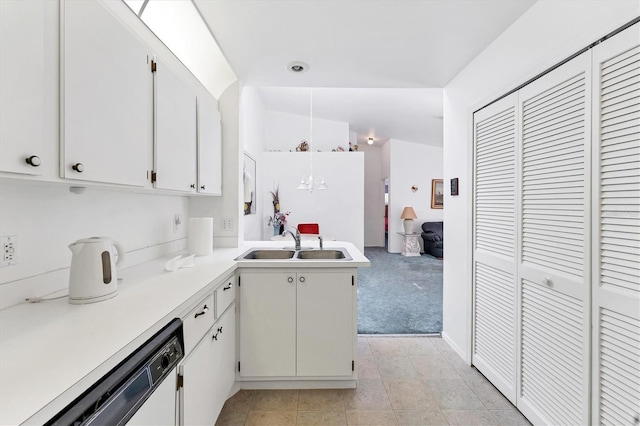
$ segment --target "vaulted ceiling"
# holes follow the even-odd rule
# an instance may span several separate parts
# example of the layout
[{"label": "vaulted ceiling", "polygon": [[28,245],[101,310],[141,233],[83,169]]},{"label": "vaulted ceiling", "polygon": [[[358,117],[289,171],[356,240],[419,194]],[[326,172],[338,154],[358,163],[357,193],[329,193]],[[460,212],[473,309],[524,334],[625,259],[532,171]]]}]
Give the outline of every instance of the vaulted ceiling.
[{"label": "vaulted ceiling", "polygon": [[[314,92],[314,116],[349,122],[361,139],[373,135],[377,140],[393,138],[422,143],[441,144],[442,88],[462,69],[533,4],[535,0],[194,0],[233,70],[244,85],[262,87],[261,92],[267,108],[296,113],[293,104],[300,103],[305,107],[297,113],[308,114],[308,104],[292,101],[295,90],[277,88],[309,87],[324,88]],[[291,61],[301,61],[309,65],[304,73],[292,73],[287,66]],[[309,90],[298,92],[300,97]]]}]

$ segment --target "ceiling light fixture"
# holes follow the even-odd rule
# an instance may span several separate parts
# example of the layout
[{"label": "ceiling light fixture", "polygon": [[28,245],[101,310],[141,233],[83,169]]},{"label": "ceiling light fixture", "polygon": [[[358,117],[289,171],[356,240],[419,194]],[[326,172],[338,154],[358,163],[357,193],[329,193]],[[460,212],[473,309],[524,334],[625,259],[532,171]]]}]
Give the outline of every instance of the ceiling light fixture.
[{"label": "ceiling light fixture", "polygon": [[313,153],[313,117],[312,119],[313,111],[313,100],[312,89],[310,89],[310,131],[309,144],[310,166],[310,172],[308,176],[309,177],[303,176],[300,182],[296,189],[301,190],[308,190],[311,194],[314,189],[321,190],[327,190],[328,188],[322,176],[313,177],[313,163],[312,159]]},{"label": "ceiling light fixture", "polygon": [[292,62],[287,65],[287,69],[291,72],[295,73],[299,73],[306,72],[309,68],[309,67],[306,63],[298,61],[293,61],[295,62]]},{"label": "ceiling light fixture", "polygon": [[367,143],[370,145],[372,145],[374,142],[373,138],[371,137],[369,137]]}]

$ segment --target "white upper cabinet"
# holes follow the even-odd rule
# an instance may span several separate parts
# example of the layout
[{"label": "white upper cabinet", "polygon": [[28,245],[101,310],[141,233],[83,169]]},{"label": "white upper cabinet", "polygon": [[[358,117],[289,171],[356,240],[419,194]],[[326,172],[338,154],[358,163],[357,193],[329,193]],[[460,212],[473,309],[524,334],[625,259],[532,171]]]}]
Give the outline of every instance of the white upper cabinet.
[{"label": "white upper cabinet", "polygon": [[89,1],[70,0],[62,2],[61,51],[61,176],[66,178],[145,187],[152,157],[153,105],[153,79],[150,67],[149,48],[138,36],[99,2]]},{"label": "white upper cabinet", "polygon": [[198,180],[197,189],[199,193],[214,195],[222,195],[221,151],[221,123],[216,100],[212,95],[204,91],[198,97],[197,103],[198,117],[198,147],[197,160]]},{"label": "white upper cabinet", "polygon": [[183,79],[174,73],[165,62],[159,61],[155,74],[156,84],[156,130],[154,160],[155,188],[192,192],[196,192],[197,177],[196,170],[196,91]]},{"label": "white upper cabinet", "polygon": [[0,99],[0,171],[36,175],[41,174],[43,161],[53,161],[43,154],[45,102],[44,51],[45,5],[40,2],[9,0],[1,0],[0,5]]}]

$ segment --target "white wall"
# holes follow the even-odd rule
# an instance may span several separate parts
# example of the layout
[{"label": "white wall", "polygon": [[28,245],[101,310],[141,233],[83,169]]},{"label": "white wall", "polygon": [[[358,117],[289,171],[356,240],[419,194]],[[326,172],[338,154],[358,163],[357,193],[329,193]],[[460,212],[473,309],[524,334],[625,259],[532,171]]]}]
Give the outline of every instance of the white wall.
[{"label": "white wall", "polygon": [[[22,302],[26,297],[41,296],[55,290],[67,288],[71,253],[67,246],[78,239],[95,236],[109,236],[123,244],[127,255],[125,267],[186,247],[186,219],[188,215],[188,197],[138,193],[124,190],[120,191],[88,186],[83,194],[69,193],[69,185],[52,183],[36,183],[17,180],[2,180],[0,184],[0,235],[18,235],[17,264],[0,269],[0,308]],[[182,222],[174,233],[173,222],[174,214],[180,214]]]},{"label": "white wall", "polygon": [[[311,143],[310,136],[311,121],[309,115],[301,115],[272,111],[267,111],[266,118],[266,138],[265,149],[268,151],[281,151],[286,152],[295,150],[303,139]],[[345,122],[334,121],[315,118],[313,120],[313,150],[326,152],[341,146],[348,151],[349,135],[349,124]]]},{"label": "white wall", "polygon": [[[189,201],[189,209],[190,217],[214,217],[214,247],[237,247],[239,242],[243,240],[239,228],[243,219],[243,194],[240,189],[241,175],[242,147],[239,141],[239,99],[240,95],[239,82],[235,81],[220,97],[219,104],[222,122],[222,197],[191,197]],[[226,230],[222,228],[222,219],[231,219],[232,223],[231,229]]]},{"label": "white wall", "polygon": [[266,110],[258,90],[254,87],[245,87],[242,89],[241,102],[241,129],[243,130],[241,140],[244,146],[244,151],[256,160],[256,175],[254,179],[256,190],[255,214],[245,215],[242,219],[244,226],[244,231],[242,234],[245,241],[254,241],[262,239],[262,232],[264,212],[263,203],[266,191],[264,183],[264,179],[255,179],[262,175],[263,161],[263,154],[265,147],[265,120]]},{"label": "white wall", "polygon": [[323,176],[329,189],[310,191],[296,189],[301,177],[309,174],[311,152],[265,152],[264,157],[264,169],[265,195],[260,196],[264,204],[264,235],[266,240],[273,235],[273,229],[267,226],[267,216],[273,215],[272,199],[269,193],[276,185],[279,187],[280,207],[281,212],[291,211],[287,224],[294,227],[299,223],[320,223],[320,232],[324,237],[353,243],[362,252],[364,248],[363,222],[364,208],[364,154],[360,152],[329,152],[313,153],[313,176]]},{"label": "white wall", "polygon": [[352,146],[355,146],[357,143],[357,132],[353,131],[350,131],[349,134],[349,142],[351,142]]},{"label": "white wall", "polygon": [[[421,233],[421,224],[426,221],[443,221],[443,209],[431,209],[431,193],[432,179],[442,179],[443,173],[443,148],[392,139],[388,143],[390,147],[389,206],[388,251],[392,253],[400,253],[402,249],[402,236],[397,232],[404,232],[403,221],[400,217],[404,206],[414,207],[417,217],[414,221],[414,232]],[[414,185],[418,187],[418,191],[414,192],[410,189]]]},{"label": "white wall", "polygon": [[445,87],[444,96],[444,178],[446,183],[450,178],[459,177],[459,196],[451,198],[449,190],[445,189],[445,228],[444,296],[443,337],[467,362],[471,362],[471,319],[472,241],[471,230],[472,208],[471,188],[472,170],[472,112],[522,83],[634,18],[640,15],[640,1],[592,1],[558,0],[537,2]]},{"label": "white wall", "polygon": [[381,150],[382,148],[382,160],[383,178],[387,180],[390,176],[390,165],[391,145],[390,140],[389,140],[383,144]]},{"label": "white wall", "polygon": [[375,247],[384,247],[384,181],[383,154],[381,146],[370,146],[364,143],[360,148],[364,153],[364,246]]}]

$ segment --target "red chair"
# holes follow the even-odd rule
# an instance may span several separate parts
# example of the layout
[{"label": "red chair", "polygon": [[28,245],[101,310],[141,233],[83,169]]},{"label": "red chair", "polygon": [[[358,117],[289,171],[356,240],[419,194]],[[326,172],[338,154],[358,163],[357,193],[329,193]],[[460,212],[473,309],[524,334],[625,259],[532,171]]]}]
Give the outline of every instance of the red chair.
[{"label": "red chair", "polygon": [[298,231],[302,234],[319,234],[319,224],[315,223],[309,223],[307,224],[298,224],[297,229],[298,227]]}]

